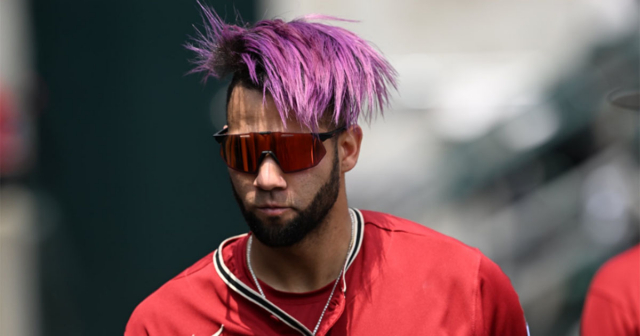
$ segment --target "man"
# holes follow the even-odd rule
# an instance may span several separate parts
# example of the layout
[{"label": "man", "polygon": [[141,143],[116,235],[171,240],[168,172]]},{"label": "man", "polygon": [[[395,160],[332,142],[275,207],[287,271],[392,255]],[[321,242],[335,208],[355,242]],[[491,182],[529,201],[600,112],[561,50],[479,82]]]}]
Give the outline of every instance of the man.
[{"label": "man", "polygon": [[496,265],[477,250],[418,224],[386,214],[349,209],[345,189],[345,174],[357,164],[363,134],[356,122],[361,113],[366,119],[387,103],[389,87],[395,86],[395,71],[383,57],[355,34],[341,28],[300,20],[289,22],[266,19],[249,28],[227,25],[211,10],[203,8],[206,20],[206,30],[189,48],[198,54],[195,71],[219,78],[229,74],[233,76],[227,95],[227,125],[214,136],[221,145],[221,154],[228,167],[234,194],[251,232],[222,242],[216,250],[161,287],[136,308],[126,328],[125,335],[416,335],[527,335],[522,309],[509,280]]},{"label": "man", "polygon": [[620,336],[640,336],[640,244],[635,246],[607,261],[598,271],[591,284],[586,298],[581,321],[581,336],[613,335]]},{"label": "man", "polygon": [[[592,281],[585,300],[581,322],[581,336],[613,335],[620,336],[640,336],[640,243],[608,260],[598,271]],[[640,110],[640,92],[636,90],[615,90],[607,97],[611,106],[615,107],[613,113],[624,114],[628,113],[637,114]],[[631,147],[636,155],[637,148],[634,141]]]}]

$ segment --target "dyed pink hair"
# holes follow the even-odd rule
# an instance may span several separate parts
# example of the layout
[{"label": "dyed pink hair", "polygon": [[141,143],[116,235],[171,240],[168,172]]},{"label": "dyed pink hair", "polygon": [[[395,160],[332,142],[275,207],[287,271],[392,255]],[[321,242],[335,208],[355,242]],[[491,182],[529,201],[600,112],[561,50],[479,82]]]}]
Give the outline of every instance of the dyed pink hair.
[{"label": "dyed pink hair", "polygon": [[263,90],[264,95],[270,93],[284,123],[291,113],[302,125],[316,130],[325,111],[333,109],[331,117],[334,123],[348,126],[356,124],[361,113],[369,122],[377,106],[381,113],[389,102],[389,86],[396,88],[396,72],[386,59],[365,41],[352,32],[339,27],[308,21],[317,19],[330,20],[341,20],[330,16],[311,15],[288,22],[277,19],[260,21],[251,27],[226,24],[212,9],[200,4],[203,13],[204,33],[196,28],[197,36],[185,46],[196,54],[192,73],[203,72],[205,82],[208,77],[222,78],[233,73],[235,83],[237,77],[250,79],[252,85]]}]

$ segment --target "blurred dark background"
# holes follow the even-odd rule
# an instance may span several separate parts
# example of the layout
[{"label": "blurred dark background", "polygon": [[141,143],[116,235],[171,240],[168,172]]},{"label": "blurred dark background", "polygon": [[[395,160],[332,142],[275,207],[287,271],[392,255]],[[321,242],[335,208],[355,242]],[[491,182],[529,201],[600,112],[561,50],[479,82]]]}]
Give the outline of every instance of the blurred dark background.
[{"label": "blurred dark background", "polygon": [[[194,57],[182,46],[195,31],[192,25],[201,25],[196,1],[96,1],[32,0],[39,100],[42,105],[36,131],[39,157],[29,182],[51,202],[41,214],[47,233],[41,245],[42,327],[46,335],[121,335],[130,313],[142,299],[186,267],[216,248],[222,239],[246,230],[231,194],[225,167],[218,158],[218,148],[211,136],[216,131],[211,122],[210,109],[212,96],[222,85],[213,79],[203,86],[201,75],[185,75],[192,68],[187,59]],[[252,1],[208,1],[222,15],[234,19],[237,11],[246,21],[254,20]]]}]

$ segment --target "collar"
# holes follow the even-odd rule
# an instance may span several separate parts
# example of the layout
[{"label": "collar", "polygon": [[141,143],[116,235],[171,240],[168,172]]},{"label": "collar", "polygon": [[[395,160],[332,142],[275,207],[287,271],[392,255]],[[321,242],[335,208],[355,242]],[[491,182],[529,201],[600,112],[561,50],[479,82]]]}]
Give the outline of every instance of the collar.
[{"label": "collar", "polygon": [[[268,300],[264,298],[257,292],[237,278],[227,267],[224,262],[221,251],[227,242],[246,236],[246,234],[229,238],[222,242],[213,255],[213,261],[215,269],[219,276],[226,284],[231,289],[268,312],[276,316],[283,322],[303,335],[308,336],[314,336],[308,328]],[[343,280],[346,275],[346,272],[354,261],[361,248],[364,234],[364,221],[362,213],[358,209],[350,208],[350,211],[354,212],[356,220],[355,231],[355,241],[348,254],[347,263]],[[343,281],[342,291],[346,293],[346,286]]]}]

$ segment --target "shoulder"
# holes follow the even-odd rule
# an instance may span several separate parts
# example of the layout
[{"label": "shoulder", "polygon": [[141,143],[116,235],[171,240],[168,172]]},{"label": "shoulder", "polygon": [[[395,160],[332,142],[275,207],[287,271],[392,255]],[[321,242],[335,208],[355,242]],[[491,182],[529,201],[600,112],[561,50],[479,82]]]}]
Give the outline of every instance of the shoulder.
[{"label": "shoulder", "polygon": [[439,300],[447,303],[442,308],[460,316],[466,316],[475,324],[476,335],[526,335],[524,316],[519,300],[510,280],[498,266],[478,249],[417,223],[391,215],[372,211],[362,211],[365,223],[365,236],[364,240],[365,258],[370,265],[382,265],[373,269],[385,274],[380,277],[395,283],[402,284],[401,288],[429,288],[435,302]]},{"label": "shoulder", "polygon": [[161,315],[166,313],[168,305],[181,304],[190,299],[194,293],[198,292],[204,289],[204,279],[211,278],[213,268],[212,264],[213,252],[212,252],[195,263],[164,284],[147,297],[136,307],[131,316],[126,330],[137,327],[137,325],[146,321],[162,319]]},{"label": "shoulder", "polygon": [[455,278],[472,286],[482,277],[486,282],[495,279],[500,282],[505,277],[500,268],[488,258],[478,249],[467,245],[454,238],[447,236],[427,227],[409,220],[387,214],[371,211],[361,211],[364,217],[365,227],[364,245],[369,251],[381,257],[388,268],[398,272],[409,270],[415,274],[422,273],[426,276],[433,277],[435,273],[446,284]]},{"label": "shoulder", "polygon": [[640,316],[640,245],[637,245],[607,261],[598,271],[593,279],[584,303],[581,321],[581,333],[586,336],[595,335],[632,334],[638,330],[638,316]]},{"label": "shoulder", "polygon": [[369,232],[367,238],[371,238],[375,243],[383,245],[388,244],[388,241],[394,241],[391,251],[396,250],[404,257],[412,259],[417,258],[424,260],[432,259],[435,263],[444,267],[453,265],[452,268],[463,268],[472,272],[477,277],[486,281],[494,279],[501,282],[509,281],[498,265],[488,258],[477,248],[469,246],[454,238],[445,235],[418,223],[392,215],[371,211],[362,211],[366,226],[365,235]]},{"label": "shoulder", "polygon": [[637,281],[636,279],[640,278],[640,268],[638,267],[640,264],[640,245],[637,245],[608,260],[598,271],[593,281],[593,287],[605,287],[621,285],[629,280],[633,279]]},{"label": "shoulder", "polygon": [[454,238],[445,235],[425,226],[409,220],[392,215],[373,211],[361,210],[365,223],[365,235],[369,238],[383,244],[390,240],[402,242],[402,244],[394,244],[398,248],[412,252],[420,253],[421,252],[427,253],[431,256],[445,254],[451,257],[456,257],[467,258],[478,265],[483,255],[478,249],[469,246]]},{"label": "shoulder", "polygon": [[[125,335],[129,336],[140,335],[146,335],[147,330],[174,330],[178,326],[190,325],[194,326],[220,319],[227,313],[232,299],[228,294],[229,290],[227,286],[217,273],[213,260],[217,250],[202,258],[156,290],[140,303],[133,312],[126,327]],[[235,237],[227,240],[221,253],[226,262],[233,258],[238,242],[242,240]]]},{"label": "shoulder", "polygon": [[597,272],[593,280],[589,291],[591,295],[599,295],[610,301],[621,302],[625,302],[628,298],[632,298],[640,293],[640,245],[637,245],[608,260]]}]

